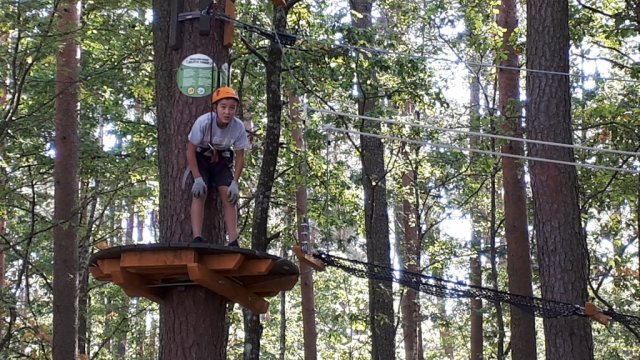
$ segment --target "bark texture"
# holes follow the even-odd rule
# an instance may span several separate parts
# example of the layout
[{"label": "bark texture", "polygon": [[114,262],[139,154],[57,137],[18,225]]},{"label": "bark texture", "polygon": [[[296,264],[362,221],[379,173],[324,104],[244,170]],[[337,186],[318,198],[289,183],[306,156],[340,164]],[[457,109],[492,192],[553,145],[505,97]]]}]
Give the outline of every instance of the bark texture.
[{"label": "bark texture", "polygon": [[[367,136],[360,136],[360,155],[362,167],[362,180],[364,196],[365,231],[368,261],[383,266],[390,266],[389,220],[388,213],[386,183],[386,173],[384,161],[384,146],[380,139]],[[369,324],[372,337],[372,345],[371,356],[372,360],[390,360],[395,358],[395,334],[392,289],[391,284],[370,279],[368,283],[369,295]],[[377,84],[375,71],[363,61],[357,64],[357,74],[359,91],[358,110],[359,115],[371,115],[375,107],[375,97],[377,93]],[[370,36],[366,31],[372,31],[372,0],[350,0],[351,10],[357,14],[352,17],[352,23],[356,28],[361,30],[360,36],[365,39]],[[361,124],[361,131],[367,133],[379,133],[381,128],[379,122],[363,120]]]},{"label": "bark texture", "polygon": [[[588,255],[585,235],[581,226],[576,168],[572,166],[532,161],[530,166],[535,218],[535,229],[540,271],[541,293],[544,298],[581,305],[587,301]],[[529,72],[527,76],[527,138],[572,144],[570,89],[568,76]],[[567,73],[569,69],[568,1],[530,0],[527,4],[527,68],[534,70],[543,70]],[[589,319],[574,317],[561,319],[544,319],[546,358],[550,360],[561,359],[593,359],[593,342]],[[528,156],[548,158],[566,161],[575,161],[572,149],[530,144]]]},{"label": "bark texture", "polygon": [[[533,296],[528,225],[527,200],[523,161],[510,157],[502,157],[504,210],[505,216],[505,236],[507,244],[507,267],[509,292],[520,295]],[[502,118],[501,130],[504,135],[514,137],[522,137],[523,131],[521,122],[519,70],[510,70],[519,66],[518,57],[511,38],[518,25],[516,0],[502,0],[496,24],[504,29],[502,41],[502,55],[506,57],[499,64],[506,68],[500,68],[498,72],[499,107]],[[535,318],[514,306],[510,306],[511,351],[513,360],[536,360]],[[518,141],[510,141],[502,147],[502,153],[520,155],[524,154],[523,143]]]},{"label": "bark texture", "polygon": [[[402,181],[404,198],[402,200],[402,213],[403,245],[400,249],[401,258],[403,263],[402,266],[408,271],[416,273],[420,271],[419,267],[420,259],[420,244],[418,232],[419,222],[419,212],[415,200],[416,196],[410,196],[414,191],[415,187],[414,183],[415,175],[415,171],[411,170],[404,173]],[[418,347],[418,335],[419,313],[418,292],[408,287],[405,291],[400,303],[400,307],[402,316],[402,326],[406,360],[418,360],[421,354]],[[408,154],[405,153],[405,160],[409,165]]]},{"label": "bark texture", "polygon": [[[266,89],[267,121],[260,175],[255,193],[251,242],[253,249],[266,252],[269,244],[268,225],[268,218],[280,147],[281,127],[281,122],[283,103],[281,92],[282,55],[282,45],[276,41],[271,41],[268,50],[267,58],[265,63],[266,71]],[[258,360],[260,355],[260,340],[263,328],[257,315],[245,310],[244,314],[245,346],[243,360]],[[287,7],[274,8],[273,27],[277,32],[286,32]]]},{"label": "bark texture", "polygon": [[[470,244],[473,254],[469,260],[470,284],[476,286],[482,286],[482,268],[481,263],[482,247],[481,222],[482,217],[478,209],[472,209],[471,213],[472,231]],[[470,360],[479,360],[483,359],[483,326],[482,299],[479,298],[470,300]],[[477,132],[480,130],[479,118],[480,96],[480,86],[478,78],[474,73],[470,82],[470,106],[472,113],[470,127],[472,131]],[[479,148],[479,136],[471,136],[470,141],[471,148]],[[474,153],[470,156],[472,165],[478,155]]]},{"label": "bark texture", "polygon": [[[300,269],[300,283],[302,298],[302,308],[303,330],[304,352],[305,360],[317,360],[317,332],[315,320],[315,309],[313,269],[302,261],[299,265]],[[309,244],[313,242],[310,236],[309,224],[307,218],[307,189],[306,184],[302,184],[297,187],[296,196],[297,233],[299,242]],[[293,123],[292,136],[296,144],[298,154],[304,154],[305,144],[304,145],[303,120],[300,115],[300,99],[295,96],[289,96],[289,103],[292,125]],[[299,174],[307,175],[307,159],[302,156],[298,156],[297,161]]]},{"label": "bark texture", "polygon": [[78,219],[78,202],[79,136],[78,132],[79,122],[79,76],[80,70],[78,37],[77,30],[80,24],[79,4],[77,0],[64,0],[57,6],[58,30],[61,35],[61,41],[56,60],[55,140],[56,154],[54,168],[55,193],[54,198],[54,217],[55,225],[53,233],[54,241],[53,317],[53,360],[64,360],[73,359],[77,356],[78,312],[78,241],[77,237]]},{"label": "bark texture", "polygon": [[[188,134],[193,123],[198,116],[210,110],[210,96],[194,98],[182,95],[176,85],[176,71],[183,59],[192,54],[201,53],[210,56],[219,67],[229,61],[228,50],[222,46],[224,21],[211,18],[211,36],[199,36],[196,19],[182,22],[182,47],[178,50],[169,49],[170,2],[165,0],[153,0],[154,17],[153,29],[156,77],[156,104],[157,112],[160,191],[159,221],[160,243],[172,243],[189,242],[191,238],[189,208],[191,200],[190,183],[183,189],[181,182],[182,175],[187,166],[185,152]],[[165,301],[160,307],[160,360],[210,359],[224,359],[226,355],[227,328],[226,323],[226,299],[204,288],[189,286],[190,287],[168,289]],[[206,202],[203,235],[209,243],[222,244],[224,240],[222,209],[215,193],[210,191]],[[185,0],[183,12],[199,11],[197,0]],[[224,12],[224,3],[217,2],[214,11]]]}]

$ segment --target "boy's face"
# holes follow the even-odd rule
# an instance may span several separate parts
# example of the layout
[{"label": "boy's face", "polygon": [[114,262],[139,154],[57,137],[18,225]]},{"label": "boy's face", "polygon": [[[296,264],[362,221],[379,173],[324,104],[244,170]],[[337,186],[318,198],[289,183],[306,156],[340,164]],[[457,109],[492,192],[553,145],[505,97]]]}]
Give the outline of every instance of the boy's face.
[{"label": "boy's face", "polygon": [[223,99],[217,102],[214,107],[218,116],[218,121],[220,125],[228,125],[231,121],[235,115],[238,104],[236,100],[231,98],[227,99]]}]

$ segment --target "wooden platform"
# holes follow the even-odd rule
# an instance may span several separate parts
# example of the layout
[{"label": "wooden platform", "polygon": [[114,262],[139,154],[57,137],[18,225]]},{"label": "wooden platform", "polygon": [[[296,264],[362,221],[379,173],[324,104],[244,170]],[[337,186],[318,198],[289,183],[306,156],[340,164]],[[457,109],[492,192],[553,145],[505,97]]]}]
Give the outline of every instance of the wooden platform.
[{"label": "wooden platform", "polygon": [[144,297],[160,303],[167,288],[174,286],[200,285],[258,314],[267,313],[269,303],[263,298],[277,295],[281,291],[290,290],[298,282],[299,270],[294,263],[276,256],[248,249],[237,248],[197,243],[199,244],[147,244],[120,246],[106,249],[94,254],[90,259],[89,270],[96,280],[110,281],[122,288],[129,297]]}]

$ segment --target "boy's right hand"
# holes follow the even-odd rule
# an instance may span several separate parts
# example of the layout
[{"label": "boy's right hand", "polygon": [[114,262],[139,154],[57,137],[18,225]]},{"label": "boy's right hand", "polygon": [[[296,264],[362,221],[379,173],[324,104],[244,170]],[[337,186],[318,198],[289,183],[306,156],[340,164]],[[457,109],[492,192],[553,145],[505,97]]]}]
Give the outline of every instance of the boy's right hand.
[{"label": "boy's right hand", "polygon": [[192,195],[196,198],[201,198],[199,197],[205,194],[206,194],[207,188],[206,184],[205,183],[202,178],[203,177],[196,177],[194,181],[192,188]]}]

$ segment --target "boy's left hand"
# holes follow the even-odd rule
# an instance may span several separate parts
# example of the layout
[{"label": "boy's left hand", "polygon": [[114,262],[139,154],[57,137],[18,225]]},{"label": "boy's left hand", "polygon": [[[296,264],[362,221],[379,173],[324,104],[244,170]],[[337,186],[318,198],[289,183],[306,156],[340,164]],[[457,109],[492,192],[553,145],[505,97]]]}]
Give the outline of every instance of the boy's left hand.
[{"label": "boy's left hand", "polygon": [[228,189],[228,196],[231,203],[232,204],[236,204],[239,198],[239,186],[237,182],[238,181],[233,180],[229,186]]}]

